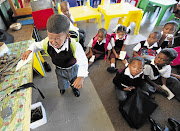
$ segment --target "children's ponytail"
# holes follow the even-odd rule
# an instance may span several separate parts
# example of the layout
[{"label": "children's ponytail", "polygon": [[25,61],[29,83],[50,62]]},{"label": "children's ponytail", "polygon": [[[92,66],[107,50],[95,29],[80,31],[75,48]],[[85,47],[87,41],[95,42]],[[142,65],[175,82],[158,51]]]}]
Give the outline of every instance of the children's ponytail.
[{"label": "children's ponytail", "polygon": [[127,27],[122,25],[121,25],[117,28],[116,32],[118,33],[121,32],[125,32],[126,34]]}]

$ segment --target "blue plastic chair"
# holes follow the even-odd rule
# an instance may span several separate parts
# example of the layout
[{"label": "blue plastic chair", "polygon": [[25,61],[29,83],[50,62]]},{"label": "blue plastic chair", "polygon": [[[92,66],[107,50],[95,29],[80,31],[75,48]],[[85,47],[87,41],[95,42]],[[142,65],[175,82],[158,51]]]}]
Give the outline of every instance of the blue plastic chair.
[{"label": "blue plastic chair", "polygon": [[[98,6],[100,4],[101,4],[101,0],[90,0],[93,2],[91,4],[93,5],[91,5],[93,8]],[[99,3],[99,4],[98,4],[98,3]]]},{"label": "blue plastic chair", "polygon": [[78,6],[77,1],[78,0],[68,0],[70,7],[74,7]]}]

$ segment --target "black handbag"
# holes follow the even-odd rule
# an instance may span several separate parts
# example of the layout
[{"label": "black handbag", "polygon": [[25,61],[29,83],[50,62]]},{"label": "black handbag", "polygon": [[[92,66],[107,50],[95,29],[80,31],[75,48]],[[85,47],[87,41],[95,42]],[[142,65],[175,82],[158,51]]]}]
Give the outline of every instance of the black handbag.
[{"label": "black handbag", "polygon": [[4,42],[6,44],[13,43],[14,41],[14,36],[13,36],[4,30],[0,29],[0,42]]},{"label": "black handbag", "polygon": [[124,102],[119,105],[119,110],[124,118],[128,123],[131,128],[135,128],[137,129],[141,127],[146,121],[148,119],[149,115],[151,115],[157,107],[157,105],[152,98],[151,98],[146,94],[141,91],[142,90],[137,88],[133,93],[132,91],[132,95],[128,96],[128,97]]}]

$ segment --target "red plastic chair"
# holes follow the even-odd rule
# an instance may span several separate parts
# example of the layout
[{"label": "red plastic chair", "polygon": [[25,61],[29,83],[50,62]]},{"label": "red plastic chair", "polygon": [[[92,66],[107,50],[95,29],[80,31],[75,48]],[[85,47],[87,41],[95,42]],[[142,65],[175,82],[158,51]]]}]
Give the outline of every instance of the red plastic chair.
[{"label": "red plastic chair", "polygon": [[49,17],[54,14],[53,6],[51,1],[49,0],[37,0],[39,1],[34,1],[30,2],[32,11],[32,15],[34,22],[34,27],[35,27],[33,31],[36,41],[40,41],[41,39],[41,37],[39,35],[37,30],[40,30],[38,31],[45,29],[46,29],[46,24]]},{"label": "red plastic chair", "polygon": [[[130,2],[135,1],[135,8],[137,6],[138,2],[138,0],[132,0],[128,1],[130,0],[125,0],[125,2],[127,2],[132,3]],[[121,3],[121,0],[117,0],[117,3]]]},{"label": "red plastic chair", "polygon": [[54,10],[51,8],[47,8],[49,9],[46,9],[35,11],[32,12],[32,16],[34,21],[35,28],[38,30],[42,30],[47,28],[46,27],[47,21],[50,16],[54,14]]},{"label": "red plastic chair", "polygon": [[137,6],[138,0],[130,0],[130,4],[132,1],[135,1],[135,8]]}]

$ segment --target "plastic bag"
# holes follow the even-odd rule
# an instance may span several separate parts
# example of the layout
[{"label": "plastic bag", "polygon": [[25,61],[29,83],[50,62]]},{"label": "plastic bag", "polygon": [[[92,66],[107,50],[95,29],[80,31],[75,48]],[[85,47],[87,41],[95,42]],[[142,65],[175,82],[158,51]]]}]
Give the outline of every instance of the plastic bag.
[{"label": "plastic bag", "polygon": [[140,89],[136,89],[132,94],[133,95],[128,96],[128,97],[124,102],[120,104],[119,109],[122,115],[128,123],[131,128],[135,128],[137,129],[141,127],[145,122],[148,118],[150,114],[151,115],[157,107],[157,105],[154,101],[154,100],[150,98],[147,94],[143,93]]}]

